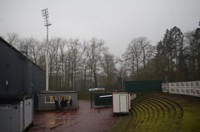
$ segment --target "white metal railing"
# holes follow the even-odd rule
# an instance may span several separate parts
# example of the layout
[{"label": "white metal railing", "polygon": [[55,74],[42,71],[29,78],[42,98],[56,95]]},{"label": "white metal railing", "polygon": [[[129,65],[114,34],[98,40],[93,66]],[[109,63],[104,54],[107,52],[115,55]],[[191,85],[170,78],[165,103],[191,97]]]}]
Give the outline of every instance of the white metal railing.
[{"label": "white metal railing", "polygon": [[165,92],[175,94],[189,95],[194,96],[200,97],[200,81],[191,81],[189,82],[178,82],[166,83],[162,83],[162,91]]}]

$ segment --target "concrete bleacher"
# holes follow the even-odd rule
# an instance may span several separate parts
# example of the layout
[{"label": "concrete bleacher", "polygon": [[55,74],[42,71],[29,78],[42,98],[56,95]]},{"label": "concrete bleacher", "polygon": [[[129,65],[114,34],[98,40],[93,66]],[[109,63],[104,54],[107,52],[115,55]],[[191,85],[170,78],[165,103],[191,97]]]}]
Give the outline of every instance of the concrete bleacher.
[{"label": "concrete bleacher", "polygon": [[170,99],[165,97],[161,94],[159,95],[146,95],[143,97],[138,97],[138,98],[134,100],[133,99],[131,112],[132,116],[132,120],[130,120],[129,125],[130,129],[136,131],[178,131],[180,128],[182,120],[184,113],[184,111],[181,105],[174,101]]}]

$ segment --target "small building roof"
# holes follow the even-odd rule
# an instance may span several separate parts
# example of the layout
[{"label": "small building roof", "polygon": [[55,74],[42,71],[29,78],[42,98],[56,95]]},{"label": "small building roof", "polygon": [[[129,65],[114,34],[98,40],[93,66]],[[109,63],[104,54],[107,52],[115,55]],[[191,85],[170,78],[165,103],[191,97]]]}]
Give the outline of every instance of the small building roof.
[{"label": "small building roof", "polygon": [[56,91],[48,90],[50,91],[42,90],[37,93],[39,94],[57,94],[70,93],[78,93],[75,91]]}]

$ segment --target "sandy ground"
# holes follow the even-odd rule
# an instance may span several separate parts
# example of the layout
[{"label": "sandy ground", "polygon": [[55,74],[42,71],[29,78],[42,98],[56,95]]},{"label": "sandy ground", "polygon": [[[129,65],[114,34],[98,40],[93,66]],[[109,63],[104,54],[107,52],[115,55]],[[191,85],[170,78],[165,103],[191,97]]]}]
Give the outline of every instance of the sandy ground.
[{"label": "sandy ground", "polygon": [[113,125],[114,122],[116,121],[117,117],[114,117],[112,112],[112,108],[101,108],[97,109],[93,108],[90,107],[90,102],[88,101],[79,101],[79,109],[77,110],[66,110],[57,112],[53,111],[47,112],[35,112],[34,117],[34,122],[33,120],[34,125],[29,129],[29,132],[104,132]]}]

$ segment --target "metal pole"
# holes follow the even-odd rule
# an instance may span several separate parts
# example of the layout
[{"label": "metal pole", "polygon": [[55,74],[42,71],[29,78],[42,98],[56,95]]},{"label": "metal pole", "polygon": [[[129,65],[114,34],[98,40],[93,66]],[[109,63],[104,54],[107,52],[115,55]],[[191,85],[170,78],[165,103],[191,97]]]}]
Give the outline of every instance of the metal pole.
[{"label": "metal pole", "polygon": [[122,92],[123,90],[123,69],[122,71]]},{"label": "metal pole", "polygon": [[123,60],[121,60],[121,80],[122,78],[121,82],[122,88],[121,89],[123,92]]},{"label": "metal pole", "polygon": [[47,38],[46,42],[47,40],[46,45],[46,50],[45,54],[46,62],[46,91],[50,90],[49,89],[49,73],[48,75],[49,71],[48,60],[48,26],[46,26],[47,28]]},{"label": "metal pole", "polygon": [[[122,71],[121,75],[122,77],[121,76],[122,80],[122,92],[123,90],[123,68],[122,66],[121,73]],[[122,63],[123,63],[123,62],[122,61]],[[123,64],[122,65],[123,67]]]},{"label": "metal pole", "polygon": [[49,44],[48,39],[48,27],[51,25],[48,20],[49,16],[48,12],[48,8],[44,9],[42,11],[42,16],[44,17],[45,21],[45,25],[43,26],[46,26],[47,30],[46,29],[47,33],[46,32],[47,36],[46,35],[47,39],[46,37],[47,41],[46,39],[45,49],[45,53],[46,67],[46,91],[50,90],[49,89],[49,73],[48,58],[48,42]]}]

